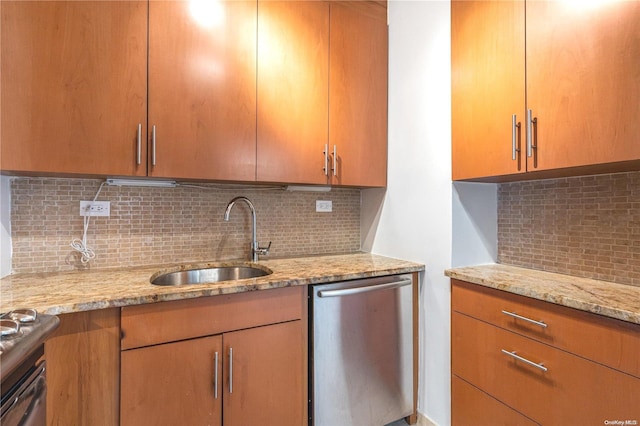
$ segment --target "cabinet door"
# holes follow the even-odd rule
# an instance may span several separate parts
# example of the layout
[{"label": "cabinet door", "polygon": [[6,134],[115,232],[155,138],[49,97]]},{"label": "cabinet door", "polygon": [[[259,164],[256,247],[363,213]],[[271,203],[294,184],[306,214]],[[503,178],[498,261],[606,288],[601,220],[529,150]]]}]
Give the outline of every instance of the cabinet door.
[{"label": "cabinet door", "polygon": [[257,181],[320,184],[326,184],[324,148],[328,141],[328,116],[329,24],[329,3],[317,1],[262,1],[258,2],[258,113]]},{"label": "cabinet door", "polygon": [[224,426],[238,425],[289,426],[307,424],[304,414],[306,375],[304,355],[302,349],[303,330],[301,320],[283,323],[228,333],[224,335],[225,362],[228,364],[225,370]]},{"label": "cabinet door", "polygon": [[47,425],[90,425],[119,426],[120,386],[120,308],[111,308],[91,311],[69,313],[60,315],[60,326],[45,343],[45,358],[47,363],[46,378],[47,393],[46,398],[46,409]]},{"label": "cabinet door", "polygon": [[[220,425],[222,417],[222,336],[213,336],[176,342],[125,351],[121,355],[121,425],[127,425]],[[216,394],[216,377],[220,377]],[[218,354],[218,363],[216,367],[216,354]]]},{"label": "cabinet door", "polygon": [[195,2],[177,1],[150,1],[149,6],[149,132],[150,138],[149,175],[178,178],[209,179],[251,181],[255,180],[256,119],[256,3],[248,1]]},{"label": "cabinet door", "polygon": [[[638,396],[640,392],[640,379],[533,340],[454,311],[452,315],[452,373],[463,379],[535,421],[545,425],[602,423],[609,419],[638,419]],[[520,360],[502,351],[521,357]],[[539,365],[528,364],[523,358]]]},{"label": "cabinet door", "polygon": [[[146,149],[144,145],[146,124],[147,1],[2,1],[0,5],[2,18],[1,31],[1,157],[0,167],[4,170],[23,172],[106,175],[146,175]],[[139,165],[137,142],[139,137],[141,142]]]},{"label": "cabinet door", "polygon": [[331,183],[337,185],[368,186],[386,186],[387,152],[387,95],[388,29],[386,21],[386,8],[375,2],[330,2],[330,21],[329,122],[329,137],[330,151],[336,150],[332,162],[334,166]]},{"label": "cabinet door", "polygon": [[[452,81],[452,179],[457,180],[514,174],[526,171],[525,160],[525,78],[524,1],[453,1],[451,5]],[[514,141],[513,114],[517,123],[521,123],[521,127],[516,127]]]},{"label": "cabinet door", "polygon": [[523,426],[534,426],[538,424],[536,423],[472,385],[453,374],[451,385],[452,385],[451,396],[451,413],[452,419],[451,424],[454,426],[477,425],[508,426],[514,425]]},{"label": "cabinet door", "polygon": [[640,109],[640,1],[580,2],[565,2],[527,1],[527,55],[527,103],[537,120],[537,162],[529,170],[541,170],[640,159],[637,121]]}]

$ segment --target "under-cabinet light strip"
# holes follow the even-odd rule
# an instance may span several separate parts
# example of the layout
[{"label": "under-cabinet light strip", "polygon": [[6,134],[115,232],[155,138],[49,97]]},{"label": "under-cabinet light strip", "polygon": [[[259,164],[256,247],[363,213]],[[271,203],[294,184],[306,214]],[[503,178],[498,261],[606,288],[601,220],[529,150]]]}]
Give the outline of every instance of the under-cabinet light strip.
[{"label": "under-cabinet light strip", "polygon": [[139,179],[115,179],[107,179],[106,183],[111,186],[124,186],[147,187],[164,187],[166,188],[179,186],[176,181],[168,180],[161,180]]}]

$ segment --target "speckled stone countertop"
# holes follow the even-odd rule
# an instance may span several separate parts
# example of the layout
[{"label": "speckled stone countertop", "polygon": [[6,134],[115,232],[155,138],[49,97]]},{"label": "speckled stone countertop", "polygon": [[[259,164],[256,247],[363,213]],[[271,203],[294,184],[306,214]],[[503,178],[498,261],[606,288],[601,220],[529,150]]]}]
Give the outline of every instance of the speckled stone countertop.
[{"label": "speckled stone countertop", "polygon": [[150,279],[162,273],[204,267],[245,264],[256,265],[249,262],[217,262],[172,266],[165,265],[123,269],[37,274],[18,274],[8,276],[0,280],[0,313],[19,308],[34,308],[43,313],[59,314],[166,301],[294,286],[315,284],[412,272],[423,271],[425,265],[366,253],[356,254],[268,260],[258,262],[257,267],[274,271],[269,275],[255,278],[215,283],[177,286],[158,286],[150,283]]},{"label": "speckled stone countertop", "polygon": [[640,287],[624,285],[601,281],[498,264],[491,264],[450,269],[444,272],[449,277],[557,304],[633,323],[640,324]]}]

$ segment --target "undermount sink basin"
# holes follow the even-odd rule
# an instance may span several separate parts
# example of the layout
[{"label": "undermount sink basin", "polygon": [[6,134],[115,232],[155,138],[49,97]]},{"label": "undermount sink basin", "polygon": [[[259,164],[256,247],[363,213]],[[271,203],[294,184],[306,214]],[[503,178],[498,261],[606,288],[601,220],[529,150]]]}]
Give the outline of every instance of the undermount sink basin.
[{"label": "undermount sink basin", "polygon": [[242,265],[240,266],[222,266],[178,271],[161,274],[154,278],[152,277],[151,283],[155,285],[168,286],[174,286],[194,284],[212,283],[224,281],[254,278],[269,275],[272,271],[251,266]]}]

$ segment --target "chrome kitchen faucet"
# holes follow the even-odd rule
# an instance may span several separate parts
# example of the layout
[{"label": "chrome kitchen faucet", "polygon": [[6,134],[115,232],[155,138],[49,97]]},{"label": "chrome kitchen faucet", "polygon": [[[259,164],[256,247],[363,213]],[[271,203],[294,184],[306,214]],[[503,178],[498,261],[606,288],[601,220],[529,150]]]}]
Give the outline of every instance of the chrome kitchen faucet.
[{"label": "chrome kitchen faucet", "polygon": [[255,209],[252,202],[248,198],[241,196],[238,197],[236,197],[229,202],[226,208],[224,215],[224,220],[227,221],[229,220],[230,212],[233,207],[237,201],[243,201],[249,206],[252,217],[252,232],[251,255],[251,260],[255,262],[259,260],[258,255],[268,255],[271,244],[271,241],[266,248],[259,247],[257,239],[257,225]]}]

